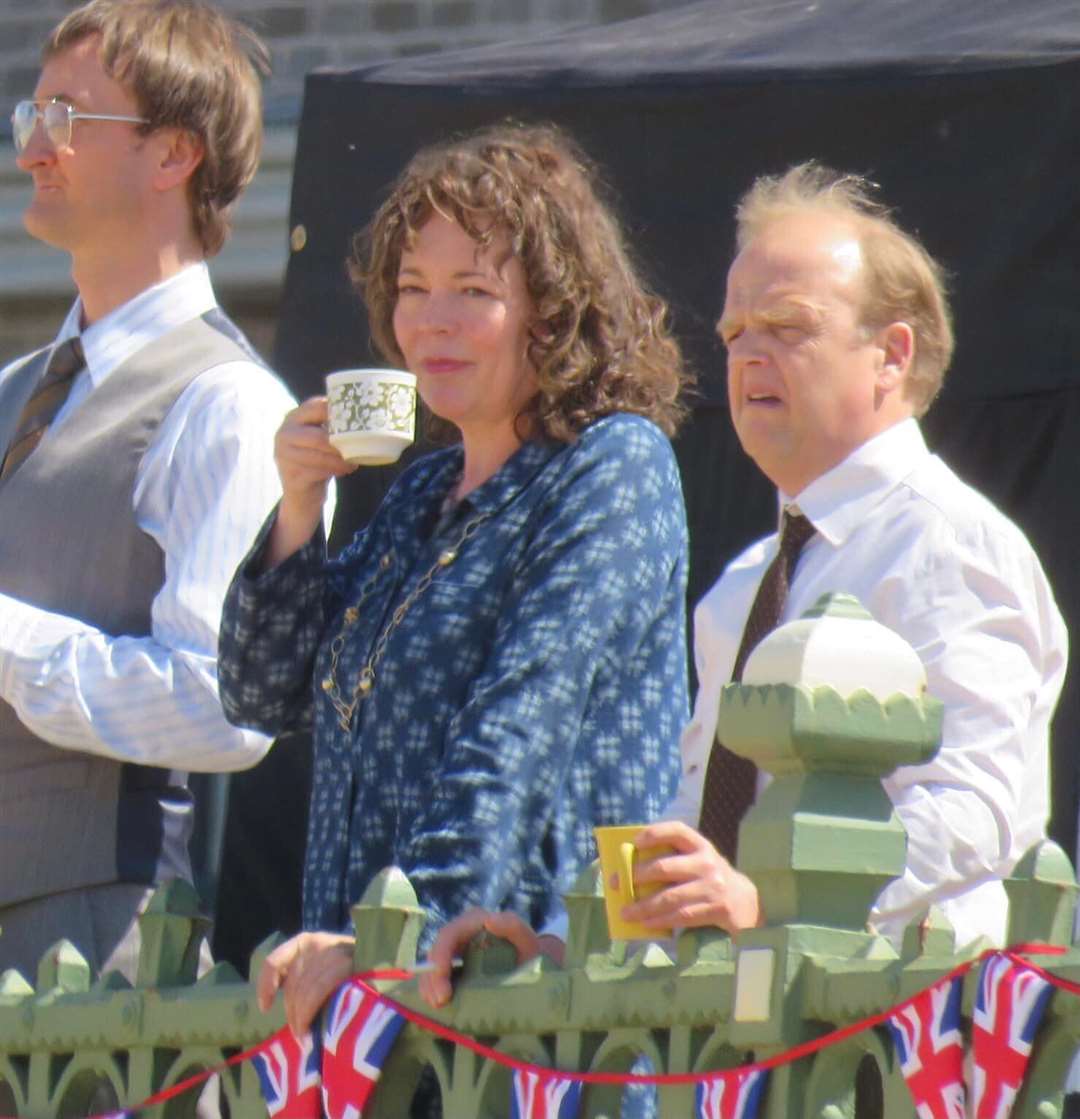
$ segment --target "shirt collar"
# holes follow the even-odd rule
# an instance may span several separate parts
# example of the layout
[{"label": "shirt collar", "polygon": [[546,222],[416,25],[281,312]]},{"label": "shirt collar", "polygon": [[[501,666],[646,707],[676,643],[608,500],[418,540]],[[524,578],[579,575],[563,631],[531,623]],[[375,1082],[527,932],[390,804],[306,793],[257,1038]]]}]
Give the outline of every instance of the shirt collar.
[{"label": "shirt collar", "polygon": [[794,499],[779,491],[780,515],[787,506],[793,504],[812,522],[818,533],[836,547],[841,546],[850,534],[867,519],[873,509],[909,475],[914,468],[930,454],[916,420],[912,418],[900,422],[864,443],[839,464],[812,482]]},{"label": "shirt collar", "polygon": [[533,478],[564,445],[553,441],[528,441],[522,444],[498,471],[464,498],[462,504],[479,513],[484,512],[493,513],[512,500],[531,482]]},{"label": "shirt collar", "polygon": [[76,300],[65,319],[56,338],[57,343],[80,335],[90,380],[96,388],[124,361],[146,345],[186,322],[198,317],[217,306],[206,263],[198,262],[140,293],[93,324],[80,331],[82,308],[81,298]]},{"label": "shirt collar", "polygon": [[430,457],[427,470],[418,471],[397,494],[395,504],[407,510],[407,516],[390,518],[390,531],[398,547],[403,553],[415,545],[418,524],[429,523],[440,536],[446,532],[458,531],[462,520],[481,515],[493,515],[519,495],[563,445],[550,441],[539,442],[531,441],[520,446],[494,475],[460,501],[454,511],[446,517],[442,515],[443,503],[461,475],[463,450],[460,444],[439,451]]}]

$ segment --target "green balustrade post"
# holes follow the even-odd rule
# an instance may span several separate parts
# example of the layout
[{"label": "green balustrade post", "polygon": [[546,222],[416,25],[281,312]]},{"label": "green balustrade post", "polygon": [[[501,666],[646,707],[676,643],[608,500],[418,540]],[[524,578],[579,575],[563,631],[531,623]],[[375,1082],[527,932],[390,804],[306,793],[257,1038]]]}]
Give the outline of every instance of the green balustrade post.
[{"label": "green balustrade post", "polygon": [[[741,682],[722,689],[717,736],[733,751],[752,760],[772,778],[740,826],[738,867],[756,883],[766,919],[763,927],[742,932],[735,939],[735,976],[730,1038],[735,1048],[752,1050],[759,1057],[784,1050],[827,1031],[827,1022],[807,1014],[820,975],[811,967],[829,959],[895,958],[895,952],[867,927],[869,911],[882,888],[904,869],[907,836],[880,782],[899,765],[924,762],[936,752],[940,739],[942,705],[924,695],[925,675],[913,651],[873,621],[857,600],[843,594],[824,596],[803,618],[774,632],[752,653]],[[804,1113],[813,1060],[784,1066],[772,1072],[764,1119],[783,1119]],[[853,1078],[843,1097],[827,1106],[846,1110],[853,1099]],[[867,995],[880,984],[872,966],[865,973]],[[879,678],[876,694],[859,685],[866,676]]]},{"label": "green balustrade post", "polygon": [[415,964],[418,939],[426,919],[425,911],[419,906],[414,889],[403,872],[391,866],[376,875],[364,893],[360,902],[352,907],[351,912],[356,939],[354,966],[360,971],[382,968],[409,968]]},{"label": "green balustrade post", "polygon": [[[410,968],[415,964],[418,940],[427,917],[409,880],[399,868],[389,866],[377,874],[351,912],[355,935],[354,968],[358,972],[387,968]],[[427,1038],[406,1032],[399,1039],[383,1069],[379,1087],[370,1102],[367,1113],[374,1119],[390,1119],[406,1113],[424,1063],[434,1063]],[[396,994],[394,982],[375,982],[373,987]]]},{"label": "green balustrade post", "polygon": [[1055,944],[1069,944],[1072,940],[1073,916],[1076,905],[1078,887],[1070,860],[1056,843],[1046,840],[1033,848],[1022,858],[1005,884],[1010,910],[1008,942],[1014,944],[1043,941]]},{"label": "green balustrade post", "polygon": [[598,863],[595,862],[580,873],[571,891],[563,897],[568,916],[568,928],[564,958],[564,967],[583,967],[591,955],[607,952],[610,948],[604,899],[603,885]]},{"label": "green balustrade post", "polygon": [[155,891],[145,911],[139,918],[141,945],[136,977],[136,988],[157,988],[190,985],[196,980],[202,943],[209,929],[210,921],[201,912],[199,898],[193,886],[181,879],[175,879]]},{"label": "green balustrade post", "polygon": [[[907,836],[880,782],[899,766],[923,763],[936,753],[940,740],[942,704],[928,697],[897,694],[881,699],[862,689],[845,696],[828,684],[803,683],[799,678],[754,684],[744,682],[723,688],[717,734],[733,751],[751,759],[773,778],[741,824],[738,866],[756,882],[770,925],[795,924],[864,931],[870,906],[885,885],[904,870]],[[781,649],[776,671],[786,671],[793,656],[802,656],[802,663],[789,666],[815,680],[814,668],[806,662],[817,650],[814,643],[842,642],[845,628],[853,629],[850,657],[871,657],[876,631],[887,634],[849,595],[827,596],[797,624],[804,627],[791,638],[792,625],[774,634],[782,642],[803,642],[804,649]],[[769,673],[768,638],[754,655],[765,662],[758,672]],[[830,649],[817,654],[832,660],[842,654]],[[818,640],[815,623],[828,632]]]}]

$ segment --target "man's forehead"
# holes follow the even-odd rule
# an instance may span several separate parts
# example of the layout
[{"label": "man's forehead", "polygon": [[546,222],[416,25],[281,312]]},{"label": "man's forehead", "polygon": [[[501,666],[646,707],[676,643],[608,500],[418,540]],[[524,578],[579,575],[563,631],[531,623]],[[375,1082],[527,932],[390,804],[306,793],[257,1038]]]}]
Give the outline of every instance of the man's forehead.
[{"label": "man's forehead", "polygon": [[803,215],[796,219],[778,219],[750,240],[732,261],[727,280],[727,298],[788,298],[815,291],[824,283],[846,284],[856,279],[862,267],[862,250],[857,233],[850,224]]},{"label": "man's forehead", "polygon": [[76,103],[85,100],[92,87],[107,79],[100,57],[101,49],[100,36],[92,33],[44,57],[34,95],[36,99],[58,99]]},{"label": "man's forehead", "polygon": [[853,232],[845,236],[837,239],[832,245],[830,254],[837,265],[850,279],[862,268],[863,257],[862,248],[860,242]]}]

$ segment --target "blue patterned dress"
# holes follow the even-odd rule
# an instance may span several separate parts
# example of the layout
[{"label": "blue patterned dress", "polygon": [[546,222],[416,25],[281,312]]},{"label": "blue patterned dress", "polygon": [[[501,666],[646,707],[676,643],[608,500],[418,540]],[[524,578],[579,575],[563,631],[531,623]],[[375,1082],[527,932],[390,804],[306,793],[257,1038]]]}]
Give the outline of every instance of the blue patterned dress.
[{"label": "blue patterned dress", "polygon": [[[315,757],[304,880],[304,927],[340,930],[374,874],[392,864],[405,871],[430,915],[424,946],[444,922],[471,905],[512,909],[539,927],[595,852],[591,829],[596,824],[635,822],[655,817],[670,799],[679,773],[678,736],[687,716],[685,625],[686,527],[679,475],[669,441],[642,417],[619,414],[594,422],[572,445],[527,442],[488,480],[447,512],[446,500],[462,469],[460,446],[427,455],[398,477],[372,521],[338,557],[328,563],[319,537],[272,571],[256,575],[265,531],[237,573],[226,599],[220,641],[220,689],[229,720],[274,734],[313,723]],[[391,629],[374,667],[373,685],[344,727],[322,684],[331,674],[331,643],[345,625],[345,609],[360,602],[331,676],[347,701],[396,609],[431,569],[437,572]],[[437,558],[450,548],[457,556],[443,567]]]}]

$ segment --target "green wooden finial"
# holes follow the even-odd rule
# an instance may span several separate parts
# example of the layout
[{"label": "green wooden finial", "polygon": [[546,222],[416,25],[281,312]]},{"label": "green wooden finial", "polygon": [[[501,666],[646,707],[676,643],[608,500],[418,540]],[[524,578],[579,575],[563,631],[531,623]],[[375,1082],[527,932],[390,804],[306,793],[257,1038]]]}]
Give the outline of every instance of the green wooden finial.
[{"label": "green wooden finial", "polygon": [[201,912],[199,897],[193,886],[179,878],[156,889],[140,918],[141,946],[136,978],[136,987],[168,987],[192,984],[197,976],[201,946],[211,923]]},{"label": "green wooden finial", "polygon": [[90,987],[90,967],[84,957],[70,941],[61,940],[42,953],[37,970],[37,989],[39,993],[58,988],[66,992],[87,992]]},{"label": "green wooden finial", "polygon": [[1049,840],[1043,840],[1024,855],[1004,884],[1009,900],[1008,943],[1014,944],[1039,941],[1067,945],[1072,942],[1073,916],[1078,890],[1075,874],[1068,858],[1058,845]]},{"label": "green wooden finial", "polygon": [[378,873],[372,880],[359,903],[351,908],[351,912],[356,938],[354,962],[359,971],[387,967],[408,968],[415,963],[419,935],[426,920],[426,913],[419,905],[415,891],[403,872],[398,867],[388,867]]},{"label": "green wooden finial", "polygon": [[571,891],[564,895],[564,901],[568,914],[568,930],[564,962],[567,967],[584,966],[590,955],[607,952],[611,946],[606,917],[602,876],[598,862],[594,862],[580,873]]},{"label": "green wooden finial", "polygon": [[25,996],[33,993],[33,988],[24,976],[14,968],[9,968],[0,973],[0,1000],[7,1000],[13,1002]]}]

